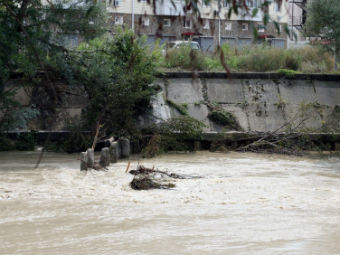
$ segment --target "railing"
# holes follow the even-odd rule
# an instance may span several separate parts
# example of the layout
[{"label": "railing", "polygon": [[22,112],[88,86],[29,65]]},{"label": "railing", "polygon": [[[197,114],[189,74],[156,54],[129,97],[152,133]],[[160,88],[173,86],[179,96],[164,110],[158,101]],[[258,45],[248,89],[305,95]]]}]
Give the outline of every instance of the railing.
[{"label": "railing", "polygon": [[173,0],[175,1],[162,0],[164,1],[157,1],[156,4],[156,13],[157,15],[174,16],[181,16],[185,15],[184,10],[184,6],[182,2],[182,1]]}]

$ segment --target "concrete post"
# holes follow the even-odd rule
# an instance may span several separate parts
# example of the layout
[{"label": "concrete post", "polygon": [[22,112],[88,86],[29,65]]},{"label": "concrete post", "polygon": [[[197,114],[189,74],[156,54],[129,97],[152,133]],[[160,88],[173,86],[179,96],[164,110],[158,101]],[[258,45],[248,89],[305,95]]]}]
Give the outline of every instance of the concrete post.
[{"label": "concrete post", "polygon": [[82,171],[86,171],[87,169],[87,163],[88,165],[87,158],[87,152],[81,152],[80,157],[80,170]]},{"label": "concrete post", "polygon": [[103,149],[102,147],[100,158],[99,164],[103,167],[105,167],[109,166],[110,162],[110,156],[109,149],[108,147],[104,147]]},{"label": "concrete post", "polygon": [[117,162],[119,157],[119,153],[118,149],[119,145],[118,142],[110,142],[110,146],[109,150],[110,156],[110,163],[115,163]]},{"label": "concrete post", "polygon": [[93,149],[88,149],[87,152],[87,167],[89,168],[93,168],[94,164],[94,153]]},{"label": "concrete post", "polygon": [[118,140],[117,143],[118,144],[117,147],[117,151],[118,159],[122,157],[122,149],[121,140]]},{"label": "concrete post", "polygon": [[122,158],[128,158],[130,155],[130,150],[131,152],[130,145],[130,140],[126,138],[122,138],[120,139],[121,147],[121,154]]}]

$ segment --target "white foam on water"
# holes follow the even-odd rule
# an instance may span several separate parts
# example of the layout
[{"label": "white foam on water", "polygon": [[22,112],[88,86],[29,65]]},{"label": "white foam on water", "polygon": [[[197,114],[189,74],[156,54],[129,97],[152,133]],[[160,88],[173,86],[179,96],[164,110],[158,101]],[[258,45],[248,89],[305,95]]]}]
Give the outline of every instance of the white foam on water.
[{"label": "white foam on water", "polygon": [[171,154],[151,159],[131,160],[131,170],[139,163],[149,167],[155,166],[159,169],[182,174],[203,176],[199,179],[174,180],[176,187],[170,190],[133,191],[128,185],[134,176],[126,173],[127,160],[111,165],[108,172],[89,171],[85,172],[79,171],[78,155],[72,155],[48,153],[38,169],[33,168],[37,154],[20,152],[0,154],[0,254],[264,254],[340,254],[340,248],[340,166],[340,158],[314,159],[281,156],[232,153],[223,154],[219,153],[200,152],[188,154]]}]

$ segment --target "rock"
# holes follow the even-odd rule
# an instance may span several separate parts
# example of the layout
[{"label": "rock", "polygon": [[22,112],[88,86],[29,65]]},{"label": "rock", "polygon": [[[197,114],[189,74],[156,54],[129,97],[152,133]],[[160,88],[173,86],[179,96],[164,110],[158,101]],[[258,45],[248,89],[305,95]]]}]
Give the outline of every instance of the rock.
[{"label": "rock", "polygon": [[159,189],[167,189],[175,187],[175,185],[169,182],[170,183],[163,184],[155,181],[150,178],[149,176],[145,175],[136,175],[133,179],[130,184],[131,188],[135,190],[140,190]]},{"label": "rock", "polygon": [[118,160],[119,156],[119,152],[118,148],[119,146],[118,142],[112,142],[111,141],[109,150],[110,156],[110,163],[116,163]]},{"label": "rock", "polygon": [[122,138],[120,139],[121,149],[121,157],[124,158],[128,158],[130,155],[131,148],[130,147],[130,140],[126,138]]},{"label": "rock", "polygon": [[109,166],[110,162],[110,157],[109,148],[107,147],[103,147],[101,151],[99,164],[104,168],[108,166]]},{"label": "rock", "polygon": [[86,153],[87,153],[87,167],[89,168],[93,168],[94,164],[94,153],[93,149],[88,149]]},{"label": "rock", "polygon": [[81,152],[80,157],[80,169],[81,171],[85,171],[89,168],[86,166],[88,166],[87,157],[87,152]]}]

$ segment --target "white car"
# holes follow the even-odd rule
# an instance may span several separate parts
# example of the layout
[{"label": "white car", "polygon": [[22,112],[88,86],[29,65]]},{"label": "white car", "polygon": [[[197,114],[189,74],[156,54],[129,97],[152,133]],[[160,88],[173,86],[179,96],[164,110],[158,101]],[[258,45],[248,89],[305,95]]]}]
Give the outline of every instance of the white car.
[{"label": "white car", "polygon": [[165,55],[167,50],[172,49],[179,48],[185,46],[189,46],[191,49],[192,50],[198,51],[201,50],[200,44],[198,42],[194,41],[169,41],[171,42],[167,42],[166,45],[165,49],[162,51],[163,55]]},{"label": "white car", "polygon": [[168,42],[167,49],[175,48],[179,48],[183,46],[191,46],[189,47],[193,50],[200,50],[201,48],[199,43],[195,41],[170,41],[172,42]]}]

